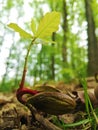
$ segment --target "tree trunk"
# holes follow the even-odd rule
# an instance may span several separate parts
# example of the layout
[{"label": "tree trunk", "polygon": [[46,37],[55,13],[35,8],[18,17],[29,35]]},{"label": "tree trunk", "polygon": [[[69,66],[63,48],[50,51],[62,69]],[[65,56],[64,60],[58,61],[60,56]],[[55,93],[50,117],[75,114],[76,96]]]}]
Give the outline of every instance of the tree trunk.
[{"label": "tree trunk", "polygon": [[88,41],[88,63],[87,70],[88,76],[91,76],[95,74],[98,70],[98,50],[97,41],[95,33],[95,25],[94,21],[93,14],[91,6],[91,0],[85,0],[85,7],[86,11],[85,14],[86,12],[87,25],[88,23],[87,27]]},{"label": "tree trunk", "polygon": [[[51,57],[51,79],[54,80],[55,80],[55,65],[54,67],[55,63],[55,59],[54,52],[52,52]],[[55,41],[55,33],[53,33],[52,36],[52,41]],[[54,44],[52,44],[53,50],[54,48]]]},{"label": "tree trunk", "polygon": [[68,27],[67,16],[67,9],[66,2],[67,1],[63,0],[63,8],[62,12],[63,16],[63,23],[62,27],[63,31],[63,36],[62,47],[62,51],[63,65],[64,65],[67,60],[66,55],[66,48],[67,34]]}]

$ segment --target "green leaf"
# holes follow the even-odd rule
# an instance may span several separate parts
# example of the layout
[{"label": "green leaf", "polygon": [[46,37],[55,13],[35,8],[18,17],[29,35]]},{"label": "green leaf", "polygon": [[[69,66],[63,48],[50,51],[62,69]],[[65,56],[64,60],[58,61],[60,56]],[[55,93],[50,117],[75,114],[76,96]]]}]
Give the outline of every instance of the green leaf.
[{"label": "green leaf", "polygon": [[36,32],[36,24],[34,20],[35,19],[32,19],[31,24],[31,29],[34,35]]},{"label": "green leaf", "polygon": [[44,38],[48,36],[51,36],[52,33],[58,30],[59,25],[60,21],[60,13],[55,11],[54,11],[50,13],[46,13],[46,15],[41,19],[43,20],[41,20],[36,33],[35,36],[35,37],[40,38]]},{"label": "green leaf", "polygon": [[32,37],[33,36],[25,31],[15,23],[11,23],[7,25],[9,26],[8,27],[12,28],[14,31],[19,33],[21,37],[26,38],[30,38],[31,40]]}]

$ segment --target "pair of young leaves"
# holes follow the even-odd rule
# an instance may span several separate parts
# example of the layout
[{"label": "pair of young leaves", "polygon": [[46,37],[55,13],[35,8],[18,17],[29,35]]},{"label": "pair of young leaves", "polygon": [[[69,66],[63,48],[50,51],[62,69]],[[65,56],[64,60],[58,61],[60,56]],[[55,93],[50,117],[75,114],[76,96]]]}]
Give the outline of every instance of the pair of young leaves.
[{"label": "pair of young leaves", "polygon": [[20,27],[15,23],[11,23],[7,26],[13,29],[14,31],[19,33],[21,37],[29,39],[35,39],[39,38],[42,39],[46,39],[49,35],[50,37],[52,33],[58,30],[59,25],[60,21],[60,13],[55,11],[52,12],[44,14],[46,15],[41,19],[41,20],[39,24],[38,28],[36,28],[36,24],[33,19],[31,22],[31,29],[33,33],[34,34],[31,34],[27,32]]}]

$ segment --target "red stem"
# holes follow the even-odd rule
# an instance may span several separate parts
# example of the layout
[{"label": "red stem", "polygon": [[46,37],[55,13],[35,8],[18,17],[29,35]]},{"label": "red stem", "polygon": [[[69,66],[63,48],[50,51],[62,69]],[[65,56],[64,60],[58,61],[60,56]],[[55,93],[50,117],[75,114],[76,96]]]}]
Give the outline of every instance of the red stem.
[{"label": "red stem", "polygon": [[23,104],[27,103],[26,102],[26,101],[23,97],[24,94],[29,94],[34,96],[35,94],[40,93],[36,90],[32,90],[27,88],[21,88],[23,89],[19,88],[17,91],[16,95],[18,100],[19,101]]},{"label": "red stem", "polygon": [[24,86],[25,78],[27,69],[25,68],[24,68],[22,77],[21,82],[19,86],[21,87],[19,87],[22,91],[22,89]]},{"label": "red stem", "polygon": [[37,90],[33,90],[26,88],[24,88],[25,79],[26,75],[27,67],[27,62],[30,50],[33,44],[33,42],[37,39],[35,38],[34,38],[28,48],[27,54],[26,54],[24,66],[23,73],[20,85],[18,90],[17,91],[16,95],[18,100],[19,101],[23,104],[27,103],[26,102],[26,101],[23,97],[24,94],[28,94],[33,95],[37,94],[39,92]]},{"label": "red stem", "polygon": [[21,80],[20,87],[18,88],[22,89],[24,86],[25,79],[26,75],[27,67],[27,62],[30,50],[32,46],[34,41],[37,39],[35,38],[34,38],[28,48],[27,53],[25,59],[24,67],[23,72],[22,79]]}]

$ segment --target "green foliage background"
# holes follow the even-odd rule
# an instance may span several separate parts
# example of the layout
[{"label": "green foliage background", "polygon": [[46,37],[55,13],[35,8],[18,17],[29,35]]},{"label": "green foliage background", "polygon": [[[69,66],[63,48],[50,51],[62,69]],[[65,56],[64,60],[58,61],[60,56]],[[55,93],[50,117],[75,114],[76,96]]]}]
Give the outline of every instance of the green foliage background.
[{"label": "green foliage background", "polygon": [[[29,40],[21,39],[20,38],[18,34],[16,34],[7,28],[9,27],[5,26],[10,22],[14,22],[21,26],[23,28],[28,32],[30,32],[29,24],[31,19],[35,19],[37,26],[38,24],[40,19],[47,11],[51,11],[55,10],[60,12],[61,14],[61,22],[59,31],[51,37],[51,41],[52,40],[56,41],[56,44],[51,43],[51,42],[45,45],[43,41],[39,40],[39,44],[35,44],[32,49],[31,51],[31,55],[29,56],[27,76],[26,79],[26,83],[31,86],[36,83],[39,82],[44,83],[42,82],[51,81],[61,81],[68,82],[72,81],[78,77],[79,73],[81,73],[86,76],[87,74],[87,64],[88,60],[87,55],[87,24],[85,16],[85,8],[84,1],[82,0],[83,1],[75,0],[77,1],[70,0],[66,0],[67,18],[67,28],[65,32],[63,26],[65,22],[63,14],[64,14],[63,4],[64,0],[31,0],[27,1],[23,0],[1,0],[0,3],[1,8],[0,9],[0,44],[0,55],[1,57],[0,64],[5,64],[0,68],[6,70],[1,74],[0,85],[0,90],[5,91],[11,90],[16,88],[19,84],[19,82],[21,79],[23,69],[24,59],[26,52],[27,46],[30,41]],[[95,19],[96,27],[97,28],[98,19],[96,15],[97,15],[98,10],[94,8],[98,5],[98,3],[94,1],[92,3],[92,7],[94,10],[93,14]],[[62,45],[65,45],[66,48],[65,53],[66,60],[63,59],[63,52]],[[2,54],[2,53],[7,50],[7,54],[4,58]],[[64,41],[64,34],[66,35],[66,39]]]}]

